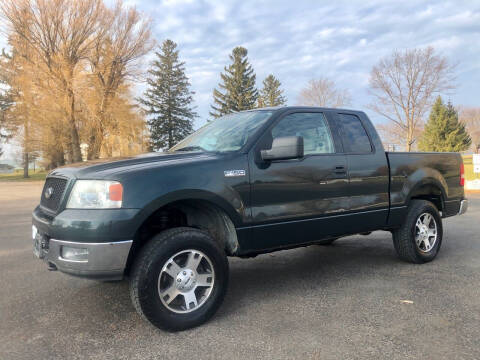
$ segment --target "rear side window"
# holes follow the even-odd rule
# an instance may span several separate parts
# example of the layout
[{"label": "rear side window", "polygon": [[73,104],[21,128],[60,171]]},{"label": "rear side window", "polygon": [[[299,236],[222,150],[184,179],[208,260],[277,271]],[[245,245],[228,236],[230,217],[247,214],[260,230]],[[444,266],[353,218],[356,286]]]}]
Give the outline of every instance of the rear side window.
[{"label": "rear side window", "polygon": [[371,153],[372,151],[370,140],[360,120],[357,116],[349,114],[339,114],[338,113],[342,129],[342,140],[345,152],[350,153]]}]

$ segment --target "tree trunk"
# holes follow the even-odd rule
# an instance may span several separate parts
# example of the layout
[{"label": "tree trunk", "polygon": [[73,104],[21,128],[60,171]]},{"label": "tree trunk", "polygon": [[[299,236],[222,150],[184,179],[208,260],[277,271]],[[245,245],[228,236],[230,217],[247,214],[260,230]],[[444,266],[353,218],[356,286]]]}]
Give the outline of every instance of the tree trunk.
[{"label": "tree trunk", "polygon": [[106,122],[106,117],[107,109],[109,105],[109,92],[104,92],[101,103],[96,115],[98,121],[97,125],[92,128],[90,132],[88,154],[88,159],[99,159],[101,150],[105,134]]},{"label": "tree trunk", "polygon": [[72,151],[72,162],[78,162],[82,161],[78,131],[76,125],[75,112],[74,114],[75,108],[75,98],[72,90],[69,90],[68,94],[69,102],[69,121],[71,141]]},{"label": "tree trunk", "polygon": [[65,156],[63,148],[61,144],[60,144],[52,150],[49,154],[49,162],[47,166],[47,170],[49,170],[65,165]]},{"label": "tree trunk", "polygon": [[407,132],[407,139],[406,150],[407,152],[411,152],[412,147],[413,143],[413,127],[412,125],[408,125]]},{"label": "tree trunk", "polygon": [[169,109],[168,116],[168,122],[169,126],[168,133],[168,149],[169,149],[174,146],[173,141],[173,131],[172,127],[173,127],[170,110]]},{"label": "tree trunk", "polygon": [[100,153],[103,141],[103,137],[104,137],[102,129],[98,129],[94,127],[90,130],[89,143],[87,157],[90,160],[97,159],[100,157]]},{"label": "tree trunk", "polygon": [[24,157],[23,161],[24,163],[23,170],[24,170],[23,174],[23,178],[29,178],[29,168],[28,170],[29,164],[29,156],[28,152],[24,152]]},{"label": "tree trunk", "polygon": [[25,178],[29,178],[29,153],[31,146],[30,140],[31,141],[29,134],[30,134],[30,129],[29,125],[28,116],[26,120],[24,123],[24,128],[23,149],[23,177]]},{"label": "tree trunk", "polygon": [[64,81],[65,97],[65,107],[67,114],[67,122],[70,141],[71,158],[71,162],[78,162],[82,161],[82,157],[81,152],[78,131],[76,124],[75,111],[75,95],[73,89],[73,69],[71,69],[68,78]]}]

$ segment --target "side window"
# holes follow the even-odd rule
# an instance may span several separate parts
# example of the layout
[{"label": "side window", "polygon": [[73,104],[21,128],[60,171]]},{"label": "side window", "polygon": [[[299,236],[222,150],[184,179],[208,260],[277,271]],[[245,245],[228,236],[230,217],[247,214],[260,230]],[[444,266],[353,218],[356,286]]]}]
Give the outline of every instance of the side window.
[{"label": "side window", "polygon": [[295,113],[286,116],[278,122],[272,130],[272,138],[288,136],[302,136],[304,140],[304,155],[315,154],[335,153],[335,151],[331,135],[325,118],[322,113]]},{"label": "side window", "polygon": [[370,140],[360,120],[357,116],[349,114],[338,114],[341,123],[342,131],[342,140],[345,152],[350,153],[371,153],[372,151]]}]

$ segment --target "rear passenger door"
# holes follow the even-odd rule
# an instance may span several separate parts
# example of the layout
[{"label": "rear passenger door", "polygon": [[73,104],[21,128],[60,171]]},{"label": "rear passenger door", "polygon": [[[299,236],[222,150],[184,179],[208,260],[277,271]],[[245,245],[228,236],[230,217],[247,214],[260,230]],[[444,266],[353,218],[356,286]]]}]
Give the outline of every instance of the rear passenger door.
[{"label": "rear passenger door", "polygon": [[388,213],[389,199],[389,177],[387,160],[383,148],[375,148],[373,137],[378,137],[374,129],[370,129],[372,126],[368,119],[364,119],[362,113],[337,112],[337,122],[347,160],[349,183],[348,191],[349,197],[349,209],[352,215],[348,217],[348,225],[350,232],[360,232],[373,230],[385,225]]}]

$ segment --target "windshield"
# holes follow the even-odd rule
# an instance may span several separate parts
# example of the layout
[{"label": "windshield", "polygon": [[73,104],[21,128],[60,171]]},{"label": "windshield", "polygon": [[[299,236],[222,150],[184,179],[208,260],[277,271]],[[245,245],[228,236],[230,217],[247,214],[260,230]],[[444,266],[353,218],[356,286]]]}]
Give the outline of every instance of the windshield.
[{"label": "windshield", "polygon": [[264,124],[273,113],[269,111],[247,111],[249,112],[235,113],[225,115],[207,124],[177,144],[169,150],[170,152],[177,151],[203,151],[222,152],[235,151],[241,149],[260,126]]}]

